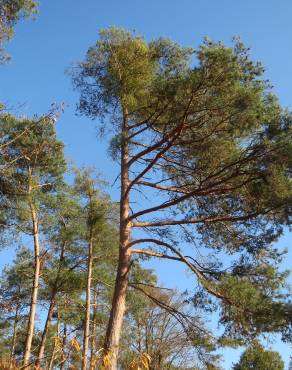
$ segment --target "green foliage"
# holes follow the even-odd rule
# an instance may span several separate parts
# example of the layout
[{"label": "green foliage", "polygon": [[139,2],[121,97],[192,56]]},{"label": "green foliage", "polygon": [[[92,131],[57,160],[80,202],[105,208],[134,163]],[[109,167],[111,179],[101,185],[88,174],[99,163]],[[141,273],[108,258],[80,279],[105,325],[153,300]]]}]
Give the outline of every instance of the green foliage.
[{"label": "green foliage", "polygon": [[[167,40],[160,39],[156,42],[148,44],[139,36],[134,37],[127,31],[115,28],[100,31],[100,38],[96,45],[88,50],[86,58],[84,62],[80,63],[78,73],[73,73],[73,80],[75,88],[81,90],[81,97],[79,105],[80,112],[94,118],[97,116],[103,116],[108,113],[116,113],[126,108],[130,113],[138,111],[144,102],[146,105],[150,98],[152,83],[164,64],[165,73],[171,74],[181,66],[183,57],[189,52],[189,49],[184,49],[173,43]],[[91,79],[96,80],[94,88],[91,83]]]},{"label": "green foliage", "polygon": [[[157,237],[158,241],[152,243],[150,253],[171,253],[193,271],[200,284],[199,292],[193,298],[194,305],[206,312],[218,310],[220,323],[227,329],[220,340],[239,344],[264,332],[281,332],[286,340],[291,336],[291,305],[285,282],[288,273],[279,273],[277,266],[283,255],[272,246],[283,233],[284,226],[290,225],[292,198],[291,167],[292,149],[291,145],[292,113],[281,107],[269,84],[264,78],[263,65],[250,59],[249,50],[237,39],[229,46],[206,39],[197,50],[182,47],[166,39],[160,39],[148,42],[126,31],[111,28],[101,32],[97,44],[89,49],[84,62],[80,63],[73,76],[74,85],[80,92],[79,112],[93,118],[111,117],[113,125],[110,153],[118,159],[122,147],[127,149],[130,183],[128,191],[132,208],[131,220],[136,228],[140,228]],[[146,194],[154,188],[153,204],[141,210],[132,200],[132,189]],[[182,242],[188,243],[193,250],[193,255],[184,258],[184,248],[179,249]],[[196,256],[209,254],[207,258]]]},{"label": "green foliage", "polygon": [[[98,42],[88,50],[85,61],[80,63],[73,77],[74,85],[81,93],[79,112],[93,118],[104,118],[109,115],[112,121],[111,156],[118,158],[122,147],[129,151],[130,182],[129,191],[132,209],[131,226],[145,223],[158,241],[148,254],[185,263],[197,276],[198,288],[193,296],[173,302],[171,293],[155,287],[157,279],[153,271],[142,268],[138,259],[133,259],[129,272],[130,288],[127,294],[126,333],[123,337],[121,363],[126,366],[145,353],[150,356],[152,369],[186,369],[196,363],[209,370],[217,368],[218,357],[213,352],[220,346],[238,346],[265,333],[282,333],[285,339],[291,339],[291,305],[286,284],[287,272],[279,273],[277,266],[283,255],[272,247],[290,221],[291,212],[292,114],[282,108],[263,77],[263,67],[250,59],[249,53],[239,39],[230,47],[206,39],[197,50],[184,47],[162,38],[149,42],[124,30],[112,28],[101,31]],[[47,354],[52,355],[57,344],[58,350],[55,358],[59,364],[65,359],[77,369],[80,363],[79,345],[82,341],[84,321],[84,296],[89,242],[93,243],[92,301],[90,326],[92,357],[97,356],[102,344],[113,291],[115,270],[118,256],[118,209],[103,191],[103,182],[88,169],[74,170],[74,186],[65,185],[63,177],[66,166],[63,154],[63,143],[57,139],[52,115],[32,119],[15,117],[6,113],[0,105],[0,183],[1,231],[13,230],[25,234],[32,235],[32,212],[36,212],[37,228],[47,248],[41,251],[40,299],[43,307],[54,305],[46,348]],[[19,358],[23,349],[33,265],[29,251],[22,249],[17,255],[14,265],[4,270],[1,280],[0,303],[3,309],[0,319],[0,351],[4,356],[12,349],[16,331],[17,335],[13,356]],[[36,2],[29,0],[16,1],[8,0],[1,3],[0,46],[11,37],[16,21],[36,12]],[[243,354],[235,369],[283,369],[282,361],[276,353],[265,350],[256,343]],[[161,194],[153,199],[161,204],[149,209],[139,210],[130,193],[143,183],[144,179]],[[217,310],[225,332],[216,339],[204,326],[200,310],[207,314]],[[197,248],[189,258],[180,247],[181,241]],[[34,349],[40,345],[41,332],[34,335]],[[106,131],[103,120],[101,131]],[[179,354],[181,361],[173,360]],[[147,220],[147,214],[155,215]]]},{"label": "green foliage", "polygon": [[[269,86],[262,76],[263,68],[260,63],[251,61],[247,50],[239,40],[235,40],[233,48],[207,40],[196,50],[181,47],[168,40],[160,39],[147,43],[142,39],[123,30],[113,28],[101,32],[97,45],[89,49],[85,61],[80,64],[73,78],[75,87],[81,92],[79,111],[92,118],[101,117],[114,111],[113,122],[121,128],[120,114],[127,108],[127,116],[132,124],[140,124],[144,133],[137,141],[148,148],[153,140],[161,140],[180,124],[183,116],[187,114],[188,122],[183,131],[173,143],[176,149],[166,156],[173,165],[159,166],[161,174],[172,178],[171,184],[196,195],[196,201],[192,198],[179,202],[178,209],[186,219],[197,218],[213,218],[223,216],[244,217],[241,222],[232,223],[227,229],[223,222],[198,224],[197,229],[207,247],[232,251],[246,249],[253,253],[276,240],[282,231],[281,224],[289,222],[289,209],[291,202],[291,184],[289,172],[291,165],[291,114],[281,108],[275,96],[271,94]],[[116,129],[112,140],[111,153],[117,154],[124,134]],[[134,143],[129,142],[130,149],[135,153],[137,140],[136,133]],[[197,65],[189,64],[192,52],[197,58]]]},{"label": "green foliage", "polygon": [[235,370],[249,370],[253,369],[262,370],[284,370],[284,363],[279,354],[279,353],[271,351],[265,350],[259,343],[255,343],[249,347],[241,356],[239,362],[232,368]]},{"label": "green foliage", "polygon": [[3,44],[13,37],[14,33],[14,29],[13,28],[20,19],[29,17],[37,13],[37,8],[38,2],[31,0],[1,0],[0,7],[0,15],[1,19],[0,28],[0,62],[6,61],[9,57],[5,52],[3,48]]},{"label": "green foliage", "polygon": [[226,327],[226,333],[232,336],[236,339],[240,339],[251,336],[256,336],[262,332],[274,332],[281,331],[285,328],[284,333],[288,336],[290,324],[291,308],[290,304],[286,302],[287,296],[283,290],[287,273],[280,274],[271,266],[260,266],[258,268],[242,271],[243,276],[230,275],[221,278],[217,288],[225,297],[225,302],[223,299],[220,320]]},{"label": "green foliage", "polygon": [[93,117],[97,114],[102,114],[107,113],[118,104],[120,108],[127,106],[130,109],[134,109],[139,101],[148,91],[147,86],[149,85],[152,74],[153,66],[149,57],[150,53],[148,45],[140,38],[132,38],[130,33],[115,28],[100,31],[100,38],[95,47],[90,48],[87,54],[86,61],[80,64],[82,71],[81,75],[76,75],[74,81],[77,88],[86,86],[86,90],[90,89],[89,79],[93,77],[96,81],[97,89],[84,94],[84,98],[80,99],[80,110],[85,113]]},{"label": "green foliage", "polygon": [[17,340],[15,344],[15,356],[17,357],[22,354],[25,335],[27,310],[29,306],[33,273],[33,257],[31,252],[27,247],[22,247],[17,250],[15,258],[11,266],[8,266],[3,269],[0,282],[0,305],[1,309],[0,322],[0,347],[2,352],[2,356],[10,352],[10,349],[16,336]]},{"label": "green foliage", "polygon": [[[63,143],[57,140],[52,117],[48,116],[44,116],[36,119],[17,118],[11,115],[5,113],[1,115],[0,120],[2,135],[0,139],[0,149],[1,153],[0,166],[1,175],[0,188],[2,204],[1,205],[5,211],[3,215],[6,219],[2,220],[8,226],[15,223],[25,232],[26,227],[30,227],[27,223],[30,219],[30,204],[33,204],[40,213],[44,212],[48,214],[52,199],[58,187],[62,186],[63,182],[63,174],[66,168],[66,165],[63,153]],[[14,207],[10,206],[14,203]]]},{"label": "green foliage", "polygon": [[[73,343],[82,343],[83,330],[85,313],[85,298],[84,294],[87,282],[88,254],[88,246],[91,240],[93,244],[93,263],[91,288],[92,294],[91,307],[91,329],[95,334],[97,342],[104,334],[104,326],[107,320],[108,310],[107,306],[112,294],[111,286],[114,281],[114,269],[116,265],[117,234],[116,221],[116,207],[112,203],[109,198],[102,190],[104,183],[91,169],[74,169],[74,180],[72,186],[66,185],[57,188],[56,193],[49,204],[50,210],[44,230],[46,238],[46,242],[50,247],[47,252],[42,271],[42,288],[40,292],[40,299],[43,305],[50,306],[53,301],[54,306],[53,315],[46,345],[46,354],[51,353],[56,343],[59,348],[56,358],[56,362],[62,361],[62,350],[68,362],[73,365],[80,366],[81,357],[78,349],[73,350]],[[67,333],[66,339],[62,338],[62,332]],[[95,349],[97,353],[100,346]]]}]

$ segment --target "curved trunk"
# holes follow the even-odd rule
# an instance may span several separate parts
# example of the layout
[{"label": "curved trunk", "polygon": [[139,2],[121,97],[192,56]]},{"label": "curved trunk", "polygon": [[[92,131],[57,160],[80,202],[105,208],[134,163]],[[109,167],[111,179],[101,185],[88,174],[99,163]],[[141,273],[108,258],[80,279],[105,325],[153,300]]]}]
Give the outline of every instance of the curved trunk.
[{"label": "curved trunk", "polygon": [[40,270],[41,264],[40,249],[39,236],[37,214],[34,206],[31,202],[30,207],[33,227],[34,249],[34,258],[35,262],[34,269],[34,276],[32,292],[31,297],[30,309],[27,330],[23,360],[23,368],[28,367],[31,355],[31,349],[34,332],[35,324],[35,320],[37,300],[38,294],[39,284]]},{"label": "curved trunk", "polygon": [[104,345],[105,354],[109,356],[111,360],[111,370],[117,370],[117,360],[119,348],[119,344],[123,320],[126,308],[126,295],[128,287],[128,277],[131,264],[131,254],[128,245],[130,241],[131,228],[131,224],[129,220],[129,194],[128,190],[129,182],[129,175],[128,160],[129,156],[128,149],[128,121],[127,112],[124,110],[123,128],[122,132],[123,136],[123,140],[121,154],[121,186],[120,209],[120,227],[119,250],[119,258],[112,305]]}]

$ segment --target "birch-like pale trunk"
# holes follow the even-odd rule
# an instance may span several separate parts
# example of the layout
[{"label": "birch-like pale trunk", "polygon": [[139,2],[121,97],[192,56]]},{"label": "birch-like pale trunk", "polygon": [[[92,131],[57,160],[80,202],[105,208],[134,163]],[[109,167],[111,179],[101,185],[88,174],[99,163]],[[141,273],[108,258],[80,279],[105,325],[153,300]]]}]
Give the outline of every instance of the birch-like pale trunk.
[{"label": "birch-like pale trunk", "polygon": [[128,162],[129,158],[128,147],[128,114],[124,109],[122,135],[123,137],[121,153],[121,185],[120,208],[120,226],[119,249],[119,258],[116,279],[109,321],[108,323],[104,346],[105,353],[110,355],[111,363],[110,370],[117,370],[117,362],[119,347],[119,342],[121,334],[123,320],[126,308],[126,295],[128,287],[128,278],[131,261],[131,254],[128,246],[131,236],[131,223],[129,219],[129,169]]}]

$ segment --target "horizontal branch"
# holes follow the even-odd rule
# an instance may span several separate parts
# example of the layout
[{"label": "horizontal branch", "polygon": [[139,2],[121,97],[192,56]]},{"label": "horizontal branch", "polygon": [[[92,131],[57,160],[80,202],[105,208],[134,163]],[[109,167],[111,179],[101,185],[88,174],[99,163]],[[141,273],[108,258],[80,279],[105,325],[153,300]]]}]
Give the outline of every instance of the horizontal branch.
[{"label": "horizontal branch", "polygon": [[156,183],[154,183],[143,181],[137,181],[136,183],[137,185],[141,185],[153,188],[158,190],[172,192],[185,194],[183,193],[189,193],[189,191],[182,188],[170,186],[161,186]]},{"label": "horizontal branch", "polygon": [[131,249],[131,254],[142,254],[147,256],[160,258],[169,259],[182,262],[183,261],[179,258],[174,256],[170,256],[168,255],[155,252],[145,250],[135,249]]},{"label": "horizontal branch", "polygon": [[169,208],[182,202],[192,197],[197,196],[195,197],[220,194],[225,194],[238,189],[246,185],[256,178],[248,178],[248,179],[234,186],[214,188],[213,187],[214,184],[209,187],[210,188],[206,187],[202,189],[198,188],[192,191],[189,191],[182,188],[169,186],[170,187],[157,185],[153,183],[148,182],[140,181],[136,184],[146,186],[154,188],[158,190],[171,192],[180,194],[184,194],[179,197],[167,202],[162,203],[158,205],[135,213],[131,215],[130,220],[146,214],[158,211]]},{"label": "horizontal branch", "polygon": [[155,227],[175,225],[184,225],[193,224],[206,223],[227,222],[235,222],[246,221],[250,219],[254,218],[261,214],[263,215],[268,213],[272,210],[268,210],[264,212],[256,212],[252,213],[242,216],[231,216],[229,215],[217,217],[210,217],[199,219],[193,219],[171,220],[165,220],[154,222],[132,222],[132,227]]}]

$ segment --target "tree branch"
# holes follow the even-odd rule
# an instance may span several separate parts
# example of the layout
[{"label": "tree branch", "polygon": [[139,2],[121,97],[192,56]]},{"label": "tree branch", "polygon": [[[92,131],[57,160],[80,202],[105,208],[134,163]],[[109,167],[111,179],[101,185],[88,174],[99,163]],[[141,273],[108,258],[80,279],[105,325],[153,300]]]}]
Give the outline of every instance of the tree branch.
[{"label": "tree branch", "polygon": [[225,221],[228,222],[235,222],[246,221],[255,217],[261,214],[262,215],[266,214],[272,211],[272,209],[270,209],[263,212],[259,212],[261,211],[251,213],[241,216],[232,216],[228,215],[216,217],[208,217],[200,219],[193,219],[171,220],[165,220],[154,222],[132,222],[132,227],[157,227],[175,225],[200,224],[198,223],[212,223]]}]

